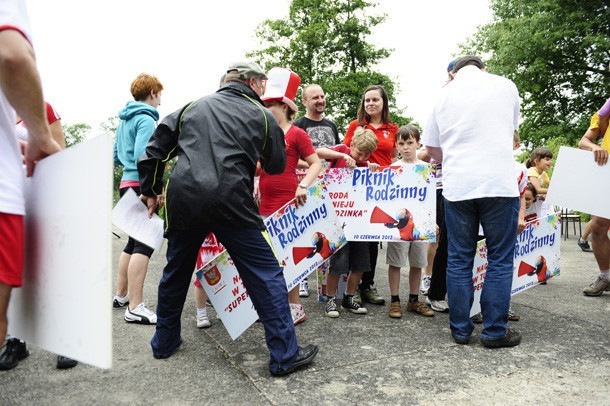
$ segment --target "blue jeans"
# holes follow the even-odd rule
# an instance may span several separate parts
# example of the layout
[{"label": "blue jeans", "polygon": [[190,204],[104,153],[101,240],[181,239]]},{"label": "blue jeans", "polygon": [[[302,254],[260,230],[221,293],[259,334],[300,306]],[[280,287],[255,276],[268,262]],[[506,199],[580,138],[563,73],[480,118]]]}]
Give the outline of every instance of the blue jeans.
[{"label": "blue jeans", "polygon": [[270,354],[269,368],[272,373],[288,370],[292,365],[298,353],[298,344],[288,302],[288,294],[283,271],[263,234],[262,230],[233,228],[220,226],[212,226],[200,230],[168,231],[167,265],[164,269],[158,290],[157,321],[155,334],[151,341],[154,358],[167,358],[181,345],[181,315],[196,262],[197,253],[207,234],[213,232],[222,245],[227,249],[242,279],[265,330],[266,343]]},{"label": "blue jeans", "polygon": [[450,312],[450,327],[453,335],[464,339],[470,336],[474,328],[470,315],[474,295],[472,275],[478,235],[479,223],[482,225],[486,239],[488,254],[488,265],[480,299],[484,328],[480,337],[489,340],[502,339],[507,333],[507,327],[513,272],[514,252],[518,228],[519,197],[495,197],[452,202],[445,199],[445,215],[448,237],[447,289]]}]

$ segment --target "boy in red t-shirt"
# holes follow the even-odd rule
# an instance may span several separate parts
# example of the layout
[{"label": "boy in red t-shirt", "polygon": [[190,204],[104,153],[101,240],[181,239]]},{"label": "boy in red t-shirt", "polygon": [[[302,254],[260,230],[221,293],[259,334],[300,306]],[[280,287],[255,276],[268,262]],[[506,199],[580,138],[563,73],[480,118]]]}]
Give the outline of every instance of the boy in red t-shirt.
[{"label": "boy in red t-shirt", "polygon": [[[343,298],[342,307],[356,314],[366,314],[368,310],[353,299],[364,272],[370,271],[370,266],[368,242],[349,242],[331,258],[326,290],[327,302],[325,308],[326,317],[335,318],[339,317],[339,312],[335,301],[340,275],[348,272],[346,291]],[[317,155],[322,159],[330,160],[330,168],[344,168],[367,167],[372,171],[376,171],[380,165],[367,161],[371,153],[375,151],[378,141],[373,131],[360,128],[356,131],[349,147],[345,144],[341,144],[328,148],[320,148],[316,150]]]}]

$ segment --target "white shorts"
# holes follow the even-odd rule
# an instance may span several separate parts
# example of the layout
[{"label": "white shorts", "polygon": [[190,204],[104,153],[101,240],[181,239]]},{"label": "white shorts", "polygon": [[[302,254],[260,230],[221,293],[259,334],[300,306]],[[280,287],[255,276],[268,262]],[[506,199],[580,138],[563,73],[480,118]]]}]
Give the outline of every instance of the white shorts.
[{"label": "white shorts", "polygon": [[414,241],[410,242],[388,242],[387,247],[386,264],[397,267],[404,267],[409,266],[417,268],[424,268],[427,264],[427,253],[429,245],[427,242],[421,241]]}]

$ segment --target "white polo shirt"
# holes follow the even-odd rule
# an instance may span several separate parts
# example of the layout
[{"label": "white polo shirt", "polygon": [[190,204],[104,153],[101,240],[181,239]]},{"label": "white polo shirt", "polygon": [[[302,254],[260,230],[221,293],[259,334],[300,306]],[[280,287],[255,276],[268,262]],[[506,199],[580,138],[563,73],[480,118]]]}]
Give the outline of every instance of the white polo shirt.
[{"label": "white polo shirt", "polygon": [[458,71],[454,79],[443,88],[430,116],[422,137],[422,144],[441,148],[443,155],[443,196],[450,201],[460,201],[488,197],[519,197],[518,187],[515,179],[513,151],[513,134],[518,127],[520,101],[517,88],[513,82],[506,78],[485,72],[474,66],[466,66]]},{"label": "white polo shirt", "polygon": [[[20,148],[17,141],[15,127],[16,116],[14,110],[0,89],[0,212],[4,213],[21,215],[25,214],[24,186],[25,178],[24,170],[22,165]],[[0,5],[0,31],[9,29],[19,31],[29,42],[29,25],[24,0],[1,0]]]}]

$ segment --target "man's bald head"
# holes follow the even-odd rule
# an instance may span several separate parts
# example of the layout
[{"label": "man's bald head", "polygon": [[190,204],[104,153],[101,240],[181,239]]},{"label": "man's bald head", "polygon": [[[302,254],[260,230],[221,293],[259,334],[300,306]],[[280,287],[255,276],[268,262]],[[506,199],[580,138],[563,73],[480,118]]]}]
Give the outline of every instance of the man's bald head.
[{"label": "man's bald head", "polygon": [[326,101],[324,92],[320,85],[316,84],[311,84],[306,86],[303,90],[302,95],[302,102],[306,109],[306,116],[311,119],[320,120],[323,116],[326,106]]}]

